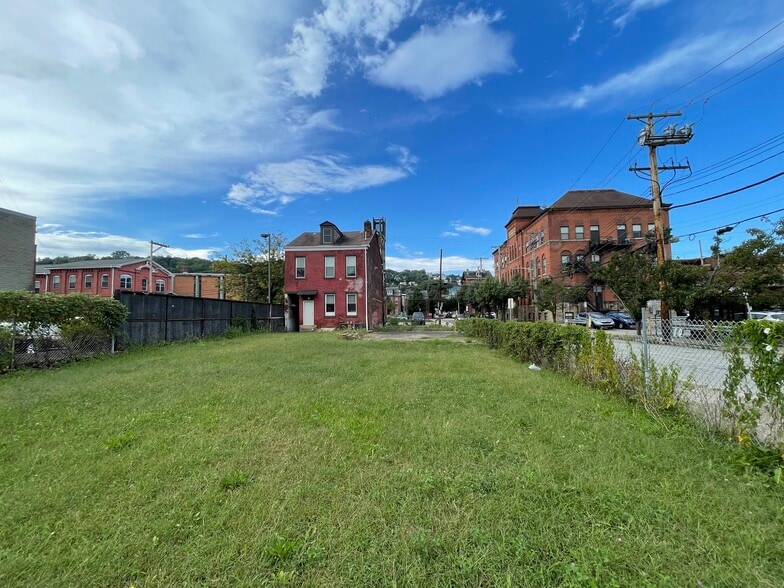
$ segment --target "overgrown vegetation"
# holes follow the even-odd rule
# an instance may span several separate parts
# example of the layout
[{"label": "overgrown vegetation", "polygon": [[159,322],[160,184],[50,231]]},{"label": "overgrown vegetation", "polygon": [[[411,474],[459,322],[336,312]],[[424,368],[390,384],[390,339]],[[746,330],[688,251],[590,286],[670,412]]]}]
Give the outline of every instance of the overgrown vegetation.
[{"label": "overgrown vegetation", "polygon": [[784,545],[781,541],[782,487],[747,464],[758,458],[750,452],[742,457],[684,424],[658,422],[643,411],[553,372],[537,371],[483,347],[446,342],[343,341],[333,333],[301,333],[267,337],[245,337],[139,349],[121,356],[68,365],[56,371],[26,372],[0,377],[0,583],[4,586],[262,586],[286,584],[300,586],[698,586],[781,585],[784,581]]}]

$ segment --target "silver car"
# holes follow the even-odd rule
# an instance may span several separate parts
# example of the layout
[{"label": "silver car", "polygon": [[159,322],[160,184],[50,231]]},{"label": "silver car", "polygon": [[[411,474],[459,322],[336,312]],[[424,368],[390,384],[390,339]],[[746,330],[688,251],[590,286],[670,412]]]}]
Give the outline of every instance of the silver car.
[{"label": "silver car", "polygon": [[599,312],[586,312],[582,313],[579,313],[574,320],[574,324],[583,325],[588,326],[588,320],[590,317],[590,327],[598,329],[612,329],[615,325],[614,321],[603,314]]}]

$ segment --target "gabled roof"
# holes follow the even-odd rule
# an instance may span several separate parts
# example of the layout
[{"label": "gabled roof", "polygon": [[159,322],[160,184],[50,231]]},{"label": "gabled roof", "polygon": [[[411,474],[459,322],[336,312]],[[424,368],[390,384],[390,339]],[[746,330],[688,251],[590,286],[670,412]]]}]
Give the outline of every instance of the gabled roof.
[{"label": "gabled roof", "polygon": [[505,226],[507,227],[515,220],[530,220],[540,215],[544,210],[539,206],[532,206],[517,206],[510,219]]},{"label": "gabled roof", "polygon": [[348,231],[341,234],[341,238],[334,243],[326,245],[321,242],[321,232],[306,232],[301,234],[285,246],[286,249],[298,247],[317,247],[327,249],[338,247],[349,247],[353,246],[360,247],[366,247],[370,242],[373,235],[366,238],[363,231]]},{"label": "gabled roof", "polygon": [[[552,210],[575,209],[625,208],[650,208],[652,204],[651,200],[612,189],[599,189],[595,190],[570,190],[549,207]],[[663,208],[668,208],[669,204],[662,204]]]},{"label": "gabled roof", "polygon": [[[147,264],[149,258],[137,258],[103,259],[88,260],[58,264],[46,264],[36,265],[35,272],[39,274],[49,270],[72,269],[95,269],[116,268],[125,266],[131,264]],[[174,275],[165,268],[153,260],[153,264],[159,269],[171,275]]]}]

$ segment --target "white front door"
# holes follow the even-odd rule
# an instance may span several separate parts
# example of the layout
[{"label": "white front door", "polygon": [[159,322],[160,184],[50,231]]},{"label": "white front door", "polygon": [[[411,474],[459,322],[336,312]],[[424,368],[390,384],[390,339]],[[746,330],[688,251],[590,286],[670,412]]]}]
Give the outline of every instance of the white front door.
[{"label": "white front door", "polygon": [[314,326],[314,300],[303,300],[303,313],[302,326]]}]

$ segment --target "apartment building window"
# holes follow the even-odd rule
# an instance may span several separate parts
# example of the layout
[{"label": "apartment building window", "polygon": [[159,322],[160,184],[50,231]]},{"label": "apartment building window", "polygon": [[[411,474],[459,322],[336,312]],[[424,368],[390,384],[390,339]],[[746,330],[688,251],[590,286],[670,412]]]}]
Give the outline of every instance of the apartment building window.
[{"label": "apartment building window", "polygon": [[352,316],[357,316],[357,293],[346,293],[346,309],[347,315]]},{"label": "apartment building window", "polygon": [[295,270],[295,278],[305,278],[305,257],[296,257],[295,262],[296,269]]},{"label": "apartment building window", "polygon": [[542,256],[542,275],[546,276],[547,274],[547,261],[545,256]]},{"label": "apartment building window", "polygon": [[52,286],[53,290],[58,290],[60,289],[61,279],[59,275],[54,275],[52,278]]},{"label": "apartment building window", "polygon": [[655,233],[655,224],[653,223],[649,223],[647,226],[647,228],[648,232],[652,234]]},{"label": "apartment building window", "polygon": [[642,228],[641,224],[633,224],[632,227],[632,237],[636,239],[642,237]]},{"label": "apartment building window", "polygon": [[322,227],[322,244],[332,244],[334,239],[332,227]]},{"label": "apartment building window", "polygon": [[120,288],[125,289],[131,289],[132,287],[132,276],[131,276],[127,274],[122,274],[120,277]]},{"label": "apartment building window", "polygon": [[599,226],[597,225],[591,225],[590,228],[590,240],[591,244],[598,244],[600,240],[599,231]]},{"label": "apartment building window", "polygon": [[146,292],[148,287],[148,282],[147,278],[142,278],[141,283],[141,288],[143,292]]},{"label": "apartment building window", "polygon": [[156,292],[162,293],[165,292],[165,280],[159,279],[157,280],[156,281],[156,289],[155,287]]},{"label": "apartment building window", "polygon": [[68,288],[71,289],[75,289],[76,287],[76,275],[69,275],[68,278]]},{"label": "apartment building window", "polygon": [[617,234],[617,238],[619,243],[625,243],[628,239],[627,233],[627,229],[625,224],[619,224],[616,226]]},{"label": "apartment building window", "polygon": [[324,261],[324,278],[335,278],[335,256],[325,256]]},{"label": "apartment building window", "polygon": [[575,239],[580,240],[581,240],[585,238],[584,233],[584,227],[581,225],[579,225],[575,227]]},{"label": "apartment building window", "polygon": [[92,276],[91,274],[88,274],[84,275],[84,288],[87,289],[91,289],[92,287]]},{"label": "apartment building window", "polygon": [[561,256],[561,261],[562,265],[567,265],[571,263],[571,257],[569,253],[563,253]]},{"label": "apartment building window", "polygon": [[563,240],[569,240],[569,227],[567,226],[561,226],[560,229],[560,239]]},{"label": "apartment building window", "polygon": [[335,293],[331,294],[325,294],[325,316],[335,316]]},{"label": "apartment building window", "polygon": [[355,255],[347,255],[346,258],[346,277],[356,277],[357,274],[356,257]]},{"label": "apartment building window", "polygon": [[108,288],[109,286],[109,275],[107,274],[102,274],[101,279],[101,288]]},{"label": "apartment building window", "polygon": [[599,254],[592,254],[591,257],[591,263],[596,265],[600,264],[601,258]]}]

